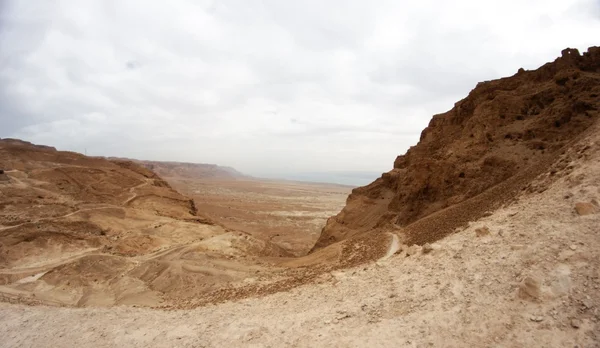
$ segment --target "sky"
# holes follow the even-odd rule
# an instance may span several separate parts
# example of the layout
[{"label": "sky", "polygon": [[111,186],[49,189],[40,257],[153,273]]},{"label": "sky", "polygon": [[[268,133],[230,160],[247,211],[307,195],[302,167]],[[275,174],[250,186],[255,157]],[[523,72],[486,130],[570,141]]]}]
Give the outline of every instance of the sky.
[{"label": "sky", "polygon": [[392,0],[220,0],[202,1],[106,0],[90,1],[0,0],[0,137],[11,137],[92,155],[222,164],[256,176],[285,177],[297,173],[342,172],[383,172],[392,169],[394,158],[416,143],[432,115],[447,111],[481,81],[512,75],[520,68],[533,69],[559,56],[562,49],[572,47],[585,51],[589,46],[600,45],[600,0],[404,1]]}]

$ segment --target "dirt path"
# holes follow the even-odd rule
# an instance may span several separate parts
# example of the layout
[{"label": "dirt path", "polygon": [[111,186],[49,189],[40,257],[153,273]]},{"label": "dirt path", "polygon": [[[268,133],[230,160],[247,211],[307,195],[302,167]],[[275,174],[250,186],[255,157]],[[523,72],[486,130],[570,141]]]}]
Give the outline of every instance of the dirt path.
[{"label": "dirt path", "polygon": [[132,201],[138,197],[138,195],[135,191],[135,189],[148,185],[148,183],[147,181],[143,183],[136,186],[132,187],[128,190],[131,195],[131,197],[130,197],[123,202],[122,205],[125,206]]},{"label": "dirt path", "polygon": [[96,248],[89,248],[63,258],[49,260],[45,262],[39,262],[29,266],[25,267],[18,268],[0,269],[0,275],[28,273],[36,273],[46,271],[52,268],[68,263],[75,261],[84,257],[96,255],[103,255],[103,254],[96,252],[100,249]]},{"label": "dirt path", "polygon": [[3,231],[13,229],[27,225],[40,223],[58,220],[65,218],[84,212],[107,209],[123,208],[119,206],[106,204],[102,204],[102,206],[98,207],[79,209],[70,213],[64,215],[48,218],[43,218],[36,221],[25,222],[17,225],[0,227],[0,231]]},{"label": "dirt path", "polygon": [[397,235],[393,233],[391,233],[391,240],[389,248],[385,255],[379,260],[383,260],[387,259],[396,253],[400,248],[400,244],[399,239]]},{"label": "dirt path", "polygon": [[[34,224],[44,222],[53,221],[69,217],[78,214],[82,212],[95,211],[95,210],[121,208],[126,205],[130,202],[138,197],[138,195],[135,191],[135,189],[148,185],[148,180],[142,183],[133,187],[129,188],[128,192],[131,193],[131,197],[127,198],[122,204],[122,206],[103,203],[96,207],[80,209],[60,216],[39,219],[39,220],[21,223],[16,225],[8,226],[4,226],[0,227],[0,231],[3,231],[18,228],[30,224]],[[27,187],[32,187],[15,177],[11,176],[11,179],[15,180],[16,184]],[[17,172],[19,170],[11,170],[9,171],[5,171],[6,173]],[[31,188],[39,189],[35,187]]]},{"label": "dirt path", "polygon": [[[573,174],[586,176],[584,182],[574,189],[565,181],[561,185],[507,207],[432,245],[433,250],[427,254],[395,254],[376,263],[324,274],[318,282],[276,294],[188,310],[166,311],[127,307],[99,308],[61,308],[0,304],[2,347],[32,346],[39,347],[75,346],[116,347],[235,347],[239,346],[272,347],[465,347],[595,347],[600,340],[600,294],[596,289],[600,284],[600,239],[596,231],[600,223],[600,214],[579,216],[572,211],[575,202],[597,199],[600,173],[587,168]],[[477,238],[475,230],[484,226],[491,230],[489,235]],[[532,277],[539,280],[539,285],[524,286],[525,280]],[[533,294],[540,290],[538,299],[524,296],[528,291]],[[392,236],[388,252],[395,249]],[[569,199],[564,198],[566,192],[573,193]]]}]

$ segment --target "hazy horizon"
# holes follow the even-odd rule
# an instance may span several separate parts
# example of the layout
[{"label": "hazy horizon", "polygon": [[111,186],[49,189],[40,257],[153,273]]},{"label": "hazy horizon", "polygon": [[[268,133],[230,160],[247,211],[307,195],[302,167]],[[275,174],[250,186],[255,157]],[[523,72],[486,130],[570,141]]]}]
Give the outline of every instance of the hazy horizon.
[{"label": "hazy horizon", "polygon": [[0,135],[96,156],[115,156],[149,160],[209,163],[232,167],[248,175],[261,176],[355,172],[380,173],[391,170],[395,157],[414,145],[433,114],[447,111],[481,81],[513,75],[520,68],[533,69],[559,56],[562,49],[572,46],[582,51],[595,44],[600,27],[600,2],[596,0],[479,2],[473,1],[401,3],[396,1],[296,1],[266,0],[256,4],[239,0],[203,1],[40,1],[10,0],[0,2]]}]

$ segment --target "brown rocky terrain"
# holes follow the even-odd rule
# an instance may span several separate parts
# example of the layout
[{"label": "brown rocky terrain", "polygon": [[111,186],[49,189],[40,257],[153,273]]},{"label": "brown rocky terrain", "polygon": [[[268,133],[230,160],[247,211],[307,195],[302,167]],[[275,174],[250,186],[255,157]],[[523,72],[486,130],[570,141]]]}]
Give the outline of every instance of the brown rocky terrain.
[{"label": "brown rocky terrain", "polygon": [[[190,196],[185,196],[174,190],[171,185],[139,161],[91,157],[12,139],[0,139],[0,166],[4,169],[0,182],[0,297],[10,301],[79,306],[130,304],[153,306],[186,306],[290,288],[305,278],[297,265],[326,263],[328,267],[338,267],[339,247],[332,248],[299,263],[292,256],[305,254],[314,243],[326,218],[340,209],[349,188],[343,186],[266,181],[235,177],[212,165],[207,176],[206,166],[156,162],[155,167],[172,176],[167,179]],[[222,173],[224,177],[216,180],[217,173]]]},{"label": "brown rocky terrain", "polygon": [[163,302],[165,297],[195,296],[246,277],[261,268],[260,262],[243,262],[246,258],[283,256],[289,254],[271,242],[257,239],[246,233],[230,231],[199,213],[193,200],[173,190],[169,184],[152,171],[131,161],[116,159],[93,158],[13,139],[0,139],[0,166],[4,171],[0,185],[0,294],[8,298],[22,298],[50,303],[84,306],[122,303],[155,305]]},{"label": "brown rocky terrain", "polygon": [[392,229],[400,230],[406,244],[432,242],[450,233],[456,228],[480,217],[509,200],[528,185],[534,177],[548,170],[562,152],[598,120],[600,113],[600,47],[591,47],[583,55],[574,49],[564,49],[561,57],[533,71],[521,70],[511,77],[479,83],[466,98],[456,103],[452,110],[432,117],[428,127],[423,130],[419,143],[395,160],[393,169],[369,185],[355,189],[348,198],[346,207],[337,215],[329,219],[313,250],[365,233],[371,234]]},{"label": "brown rocky terrain", "polygon": [[[597,347],[600,340],[600,241],[599,235],[600,217],[600,122],[579,137],[556,161],[569,165],[554,167],[531,182],[533,190],[523,190],[509,204],[478,220],[470,221],[464,229],[430,245],[397,246],[376,262],[322,272],[296,288],[282,287],[286,291],[184,310],[165,310],[119,306],[108,308],[63,308],[0,303],[0,347],[32,347],[92,346],[101,347],[417,347]],[[310,254],[314,258],[341,243],[337,243]],[[10,302],[23,302],[24,298],[10,298]],[[553,180],[547,182],[547,176],[554,170]],[[261,284],[247,282],[245,287]]]},{"label": "brown rocky terrain", "polygon": [[[1,334],[4,346],[47,346],[90,345],[109,347],[186,346],[351,346],[596,347],[600,341],[600,203],[600,97],[600,48],[591,48],[583,55],[567,48],[559,59],[534,71],[521,71],[509,78],[481,83],[449,112],[434,116],[417,145],[395,160],[394,169],[364,188],[354,189],[341,213],[329,219],[311,253],[301,256],[294,255],[308,239],[274,234],[293,233],[293,227],[260,229],[260,223],[281,215],[291,222],[290,216],[330,210],[340,192],[330,191],[331,205],[315,200],[316,192],[329,192],[331,188],[234,182],[225,184],[212,180],[171,179],[172,185],[194,197],[194,203],[150,171],[130,162],[101,160],[11,140],[0,140],[0,166],[7,171],[0,179],[1,219],[0,234],[0,294],[5,303],[0,303]],[[116,304],[152,306],[156,308],[54,308],[72,306],[108,306]],[[301,201],[293,204],[277,197]]]}]

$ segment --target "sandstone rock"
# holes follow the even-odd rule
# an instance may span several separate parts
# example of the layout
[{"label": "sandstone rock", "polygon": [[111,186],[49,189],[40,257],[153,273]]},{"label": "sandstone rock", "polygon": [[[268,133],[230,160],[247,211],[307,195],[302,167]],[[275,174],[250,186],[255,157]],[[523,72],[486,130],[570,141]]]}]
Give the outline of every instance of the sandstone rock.
[{"label": "sandstone rock", "polygon": [[526,299],[537,299],[541,298],[542,290],[541,291],[542,279],[537,276],[530,276],[525,278],[523,282],[520,284],[518,292],[519,297]]},{"label": "sandstone rock", "polygon": [[598,208],[593,204],[589,202],[579,202],[575,204],[575,210],[577,214],[581,216],[594,214],[598,212]]},{"label": "sandstone rock", "polygon": [[477,237],[480,237],[485,236],[490,234],[490,232],[489,228],[485,227],[477,228],[475,231]]},{"label": "sandstone rock", "polygon": [[581,321],[578,319],[572,319],[571,322],[571,326],[576,329],[581,327]]}]

